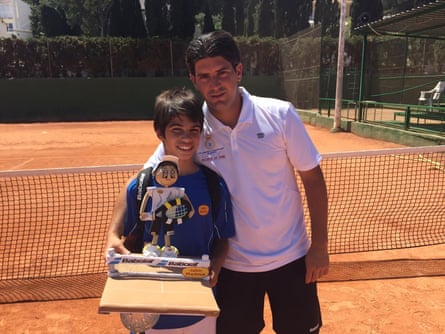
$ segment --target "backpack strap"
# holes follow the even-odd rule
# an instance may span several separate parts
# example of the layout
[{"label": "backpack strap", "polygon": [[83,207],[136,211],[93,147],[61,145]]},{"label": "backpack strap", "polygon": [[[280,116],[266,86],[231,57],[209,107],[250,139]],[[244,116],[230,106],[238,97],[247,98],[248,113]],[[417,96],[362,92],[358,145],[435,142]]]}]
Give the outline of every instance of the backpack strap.
[{"label": "backpack strap", "polygon": [[[137,211],[139,214],[142,201],[146,192],[147,187],[152,186],[153,184],[152,179],[152,175],[153,167],[150,166],[140,171],[137,176],[137,182],[136,187],[137,187],[136,191]],[[140,220],[139,218],[139,222],[141,222]]]},{"label": "backpack strap", "polygon": [[[135,228],[130,232],[126,239],[124,243],[125,247],[132,253],[141,253],[144,245],[145,223],[141,221],[138,214]],[[136,178],[136,190],[137,212],[139,213],[143,198],[146,192],[147,187],[153,185],[152,178],[152,166],[144,169],[139,172]]]},{"label": "backpack strap", "polygon": [[208,189],[210,195],[212,208],[212,216],[213,222],[215,225],[218,208],[221,198],[221,187],[219,179],[219,175],[215,172],[207,167],[203,165],[201,166],[203,169],[206,178]]}]

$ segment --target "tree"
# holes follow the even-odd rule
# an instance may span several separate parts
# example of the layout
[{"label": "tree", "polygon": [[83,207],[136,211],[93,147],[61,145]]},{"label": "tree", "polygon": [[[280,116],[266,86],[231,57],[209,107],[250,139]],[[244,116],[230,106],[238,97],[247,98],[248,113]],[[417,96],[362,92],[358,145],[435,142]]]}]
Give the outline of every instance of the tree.
[{"label": "tree", "polygon": [[280,37],[289,36],[296,32],[298,12],[297,10],[298,2],[293,0],[275,0],[275,22],[280,22],[280,24],[276,24],[276,37]]},{"label": "tree", "polygon": [[168,30],[168,22],[167,7],[163,0],[145,0],[146,15],[146,19],[148,31],[148,35],[152,37],[159,36],[163,36],[167,34]]},{"label": "tree", "polygon": [[235,6],[234,2],[237,0],[224,0],[223,2],[222,17],[222,29],[227,31],[234,35],[236,31],[235,24]]},{"label": "tree", "polygon": [[317,0],[316,4],[315,9],[314,21],[319,24],[321,24],[322,34],[325,35],[329,35],[336,38],[338,37],[339,29],[339,17],[340,13],[338,1],[332,2],[332,0]]},{"label": "tree", "polygon": [[70,29],[66,21],[64,14],[53,8],[45,5],[40,7],[41,25],[41,29],[42,29],[41,33],[48,37],[53,37],[63,35],[70,35]]},{"label": "tree", "polygon": [[256,7],[257,9],[258,1],[260,0],[248,0],[247,8],[246,21],[247,21],[246,26],[246,30],[245,32],[247,36],[251,36],[255,34],[256,32],[255,25],[257,14]]},{"label": "tree", "polygon": [[188,0],[175,0],[170,2],[171,31],[170,34],[173,37],[185,38],[189,38],[193,37],[195,29],[194,16],[196,12],[196,9],[192,1]]},{"label": "tree", "polygon": [[272,0],[260,0],[259,6],[258,25],[258,35],[261,37],[269,36],[273,36],[275,35],[274,30],[274,23],[273,19],[270,18],[273,17],[272,12],[273,7],[272,4]]},{"label": "tree", "polygon": [[297,6],[295,16],[296,14],[296,18],[295,27],[294,25],[290,25],[290,29],[289,33],[292,34],[303,30],[308,28],[309,26],[309,19],[312,14],[312,1],[310,0],[300,0],[302,1],[298,1],[298,5]]},{"label": "tree", "polygon": [[143,20],[141,7],[138,0],[114,0],[112,5],[110,17],[109,34],[111,36],[125,37],[142,38],[146,36],[145,26]]},{"label": "tree", "polygon": [[211,32],[215,30],[215,28],[213,20],[208,1],[205,1],[204,10],[204,22],[202,31],[203,33],[207,33]]},{"label": "tree", "polygon": [[351,15],[352,27],[354,27],[374,21],[383,17],[383,6],[381,0],[354,0],[351,6]]},{"label": "tree", "polygon": [[[72,9],[72,20],[75,22],[79,22],[83,33],[89,36],[105,36],[109,22],[111,7],[113,3],[113,0],[57,0],[66,3],[70,3]],[[78,11],[75,11],[77,7]]]},{"label": "tree", "polygon": [[33,26],[33,33],[36,37],[43,31],[41,30],[43,25],[41,12],[39,8],[44,5],[54,9],[60,13],[63,13],[71,34],[80,34],[88,36],[104,36],[107,30],[112,0],[28,0],[23,0],[31,6],[32,15],[31,19]]},{"label": "tree", "polygon": [[245,18],[244,11],[244,1],[235,1],[235,35],[244,35]]}]

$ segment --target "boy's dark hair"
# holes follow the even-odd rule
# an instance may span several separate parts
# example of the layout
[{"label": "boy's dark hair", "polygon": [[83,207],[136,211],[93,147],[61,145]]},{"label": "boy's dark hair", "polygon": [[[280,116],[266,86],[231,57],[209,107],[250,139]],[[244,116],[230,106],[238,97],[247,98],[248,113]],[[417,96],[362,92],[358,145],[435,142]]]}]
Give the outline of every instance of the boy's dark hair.
[{"label": "boy's dark hair", "polygon": [[222,30],[217,30],[203,35],[191,41],[186,49],[185,58],[186,64],[191,75],[195,75],[195,63],[204,58],[221,56],[226,60],[231,63],[234,68],[241,62],[240,52],[237,44],[231,34]]},{"label": "boy's dark hair", "polygon": [[184,116],[188,118],[193,122],[199,123],[202,131],[204,117],[202,111],[202,101],[192,90],[185,88],[176,88],[167,90],[158,95],[155,102],[153,122],[155,131],[165,136],[165,130],[171,120],[180,116]]}]

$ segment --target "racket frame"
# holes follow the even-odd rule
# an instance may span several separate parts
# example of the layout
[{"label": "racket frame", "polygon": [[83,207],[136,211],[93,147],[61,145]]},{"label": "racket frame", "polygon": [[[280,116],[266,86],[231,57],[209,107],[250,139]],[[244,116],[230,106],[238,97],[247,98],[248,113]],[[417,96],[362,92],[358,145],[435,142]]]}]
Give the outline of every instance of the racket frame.
[{"label": "racket frame", "polygon": [[[141,254],[117,254],[114,249],[111,248],[107,250],[106,262],[108,266],[108,276],[114,278],[140,278],[163,279],[186,280],[190,279],[197,280],[207,280],[209,275],[187,275],[187,271],[186,268],[197,268],[197,271],[205,272],[205,269],[208,269],[210,265],[209,255],[205,254],[200,258],[180,257],[175,258],[169,257],[160,257],[144,256]],[[119,264],[132,264],[143,265],[153,267],[160,267],[168,269],[182,269],[182,271],[170,272],[147,272],[141,271],[129,272],[121,271],[115,266]]]}]

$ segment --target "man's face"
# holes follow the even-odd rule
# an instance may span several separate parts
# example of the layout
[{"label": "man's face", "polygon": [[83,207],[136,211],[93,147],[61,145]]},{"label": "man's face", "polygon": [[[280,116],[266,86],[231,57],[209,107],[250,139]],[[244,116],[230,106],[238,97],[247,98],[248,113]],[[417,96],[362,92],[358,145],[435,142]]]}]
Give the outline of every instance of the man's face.
[{"label": "man's face", "polygon": [[180,116],[172,119],[168,124],[165,130],[165,135],[158,134],[159,139],[164,143],[165,154],[177,156],[179,160],[185,161],[188,160],[192,160],[194,155],[198,148],[200,140],[201,128],[200,123],[191,121],[188,117]]},{"label": "man's face", "polygon": [[232,109],[237,102],[238,92],[238,83],[241,79],[242,75],[242,64],[238,64],[234,70],[232,64],[220,56],[216,57],[210,57],[199,60],[195,64],[195,75],[189,75],[195,87],[202,95],[206,101],[209,108],[212,113],[225,112]]}]

